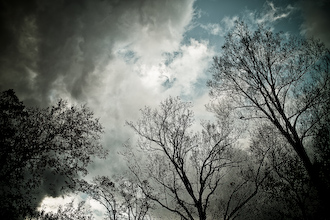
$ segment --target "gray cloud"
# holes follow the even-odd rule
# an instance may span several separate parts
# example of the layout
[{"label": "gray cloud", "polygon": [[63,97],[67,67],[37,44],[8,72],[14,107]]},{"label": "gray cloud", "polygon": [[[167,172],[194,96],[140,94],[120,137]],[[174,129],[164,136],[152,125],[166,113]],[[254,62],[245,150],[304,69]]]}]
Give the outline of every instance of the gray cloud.
[{"label": "gray cloud", "polygon": [[[125,1],[105,0],[92,0],[74,1],[70,0],[50,1],[41,1],[37,0],[29,2],[17,0],[4,3],[1,8],[1,26],[3,31],[1,38],[4,47],[0,56],[0,90],[13,88],[18,96],[26,105],[33,105],[46,106],[60,98],[64,98],[73,103],[87,103],[101,119],[102,124],[106,127],[105,147],[111,148],[114,155],[109,157],[114,167],[118,161],[116,154],[118,149],[114,146],[119,146],[129,138],[124,127],[125,120],[129,120],[138,114],[138,109],[149,104],[158,105],[161,83],[156,80],[157,86],[152,82],[150,86],[148,77],[157,79],[158,75],[151,70],[147,75],[141,66],[151,67],[159,64],[164,52],[171,53],[179,48],[186,27],[189,23],[193,15],[193,0],[179,1],[129,0]],[[134,60],[139,59],[139,63],[128,63],[119,53],[123,48],[133,52]]]},{"label": "gray cloud", "polygon": [[[0,60],[0,90],[13,88],[21,98],[29,104],[47,105],[53,96],[67,94],[69,98],[85,101],[94,87],[102,81],[100,72],[104,71],[105,66],[112,60],[114,45],[132,43],[134,44],[134,48],[139,54],[147,51],[151,54],[159,52],[159,48],[165,50],[181,34],[181,30],[191,18],[183,11],[192,7],[192,1],[124,1],[109,1],[105,0],[93,1],[86,0],[82,1],[30,1],[7,1],[1,6],[2,35],[1,40],[3,47]],[[163,44],[163,48],[158,46]]]},{"label": "gray cloud", "polygon": [[303,1],[302,4],[303,14],[305,21],[301,28],[303,34],[306,34],[307,36],[314,37],[319,39],[326,44],[327,47],[330,47],[330,12],[329,14],[330,8],[330,2],[326,0],[309,0],[307,1]]}]

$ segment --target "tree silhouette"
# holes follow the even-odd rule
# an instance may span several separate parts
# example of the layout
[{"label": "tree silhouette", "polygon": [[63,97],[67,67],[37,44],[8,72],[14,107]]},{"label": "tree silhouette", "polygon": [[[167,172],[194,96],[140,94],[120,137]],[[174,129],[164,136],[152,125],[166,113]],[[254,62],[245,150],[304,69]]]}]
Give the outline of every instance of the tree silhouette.
[{"label": "tree silhouette", "polygon": [[[33,215],[34,210],[44,195],[49,194],[55,197],[59,192],[59,187],[62,187],[63,192],[74,188],[79,175],[83,175],[87,174],[87,165],[92,162],[92,157],[97,156],[102,158],[107,154],[99,142],[102,127],[98,120],[94,118],[93,113],[85,106],[77,107],[75,106],[69,107],[66,101],[60,100],[56,105],[49,108],[27,108],[18,100],[13,90],[9,90],[2,93],[0,99],[1,148],[0,155],[0,195],[1,217],[13,219],[18,219],[23,218],[28,215]],[[51,182],[49,178],[57,179],[57,182]]]},{"label": "tree silhouette", "polygon": [[81,180],[79,184],[80,185],[79,190],[80,191],[87,194],[93,199],[99,202],[106,210],[107,219],[115,220],[122,219],[127,219],[138,220],[149,219],[148,212],[152,207],[148,198],[143,195],[139,186],[139,185],[131,181],[123,176],[113,176],[112,180],[106,176],[96,176],[91,183],[86,182],[88,181]]},{"label": "tree silhouette", "polygon": [[313,155],[307,154],[307,146],[311,138],[315,137],[318,126],[328,113],[325,109],[329,106],[330,98],[329,94],[330,78],[329,70],[330,66],[330,54],[328,49],[319,41],[312,39],[304,39],[288,36],[282,33],[275,33],[261,26],[253,32],[242,22],[237,22],[235,29],[227,35],[223,47],[223,53],[218,57],[214,58],[214,72],[213,79],[207,83],[211,89],[211,95],[218,97],[226,95],[235,103],[237,109],[244,109],[241,119],[269,120],[285,138],[301,160],[308,174],[319,193],[320,198],[325,205],[329,199],[329,189],[320,176],[320,171],[313,161]]},{"label": "tree silhouette", "polygon": [[252,142],[250,149],[253,157],[254,157],[258,160],[264,159],[265,161],[264,169],[268,170],[269,174],[267,178],[262,185],[262,191],[265,193],[264,202],[272,204],[272,210],[276,211],[278,215],[283,216],[289,219],[311,219],[315,216],[319,201],[317,200],[317,196],[308,176],[308,174],[301,160],[291,147],[285,138],[270,124],[264,123],[253,132]]}]

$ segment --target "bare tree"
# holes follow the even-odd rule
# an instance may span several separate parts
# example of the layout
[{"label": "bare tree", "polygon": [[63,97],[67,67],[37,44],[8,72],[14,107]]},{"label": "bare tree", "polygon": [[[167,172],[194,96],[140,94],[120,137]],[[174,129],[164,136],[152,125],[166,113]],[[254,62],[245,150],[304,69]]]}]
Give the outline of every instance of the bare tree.
[{"label": "bare tree", "polygon": [[105,176],[98,176],[93,179],[92,183],[89,183],[83,180],[80,181],[79,191],[83,192],[90,196],[95,200],[99,202],[106,210],[108,219],[115,220],[121,219],[136,220],[144,220],[149,219],[148,212],[152,207],[149,199],[144,196],[141,190],[137,184],[130,181],[126,178],[117,176],[114,176],[112,180]]},{"label": "bare tree", "polygon": [[[191,103],[183,102],[178,98],[174,98],[170,97],[160,104],[160,109],[153,110],[148,107],[142,110],[142,117],[137,123],[129,122],[128,125],[132,127],[140,137],[138,144],[140,150],[142,150],[143,157],[142,161],[131,151],[126,155],[129,162],[129,168],[133,172],[145,195],[163,208],[178,215],[183,219],[193,219],[197,218],[204,220],[208,217],[210,203],[215,197],[215,193],[218,188],[223,177],[227,172],[225,168],[238,164],[230,160],[230,149],[234,140],[230,136],[231,128],[229,123],[225,121],[217,124],[203,123],[203,129],[201,133],[194,133],[190,129],[193,123],[193,113],[190,109]],[[229,118],[223,115],[224,120]]]},{"label": "bare tree", "polygon": [[265,194],[265,203],[269,202],[273,204],[272,209],[277,211],[279,215],[281,215],[289,219],[313,219],[314,213],[317,209],[318,203],[315,191],[312,186],[306,170],[301,160],[291,147],[288,146],[289,144],[283,136],[278,131],[274,129],[273,125],[265,123],[255,130],[253,134],[250,150],[252,154],[251,156],[256,158],[258,160],[265,159],[265,165],[264,169],[268,170],[269,174],[266,180],[262,185],[262,189]]},{"label": "bare tree", "polygon": [[315,129],[320,121],[329,113],[323,109],[329,106],[330,98],[329,94],[330,78],[329,70],[330,66],[329,50],[323,44],[316,40],[290,37],[282,33],[275,33],[261,26],[253,33],[243,22],[237,22],[236,27],[231,33],[226,36],[222,54],[214,59],[214,72],[213,79],[207,83],[211,89],[211,95],[218,97],[225,94],[236,103],[237,109],[244,109],[241,119],[264,119],[270,121],[286,139],[301,160],[314,185],[318,189],[320,196],[327,200],[328,187],[321,181],[317,167],[313,165],[313,159],[306,151],[307,140],[315,134]]},{"label": "bare tree", "polygon": [[253,213],[256,208],[255,204],[250,204],[257,199],[260,192],[265,181],[269,180],[269,169],[265,166],[266,162],[265,157],[258,158],[256,161],[246,150],[238,150],[240,159],[235,154],[236,161],[240,161],[239,166],[230,168],[230,176],[227,181],[226,184],[227,187],[222,187],[226,192],[227,190],[227,195],[220,197],[220,204],[221,208],[220,211],[222,215],[224,220],[240,219],[241,215],[245,219],[248,212],[252,212]]}]

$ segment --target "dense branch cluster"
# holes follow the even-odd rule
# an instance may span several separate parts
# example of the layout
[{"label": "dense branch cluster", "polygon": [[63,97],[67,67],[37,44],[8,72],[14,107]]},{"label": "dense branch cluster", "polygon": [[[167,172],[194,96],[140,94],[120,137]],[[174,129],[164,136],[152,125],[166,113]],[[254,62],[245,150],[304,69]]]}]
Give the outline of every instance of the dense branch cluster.
[{"label": "dense branch cluster", "polygon": [[[39,194],[44,193],[41,188],[46,188],[47,193],[56,196],[61,189],[57,189],[61,186],[65,192],[69,189],[74,189],[78,175],[87,175],[87,165],[91,163],[93,156],[104,157],[107,153],[102,147],[99,141],[100,135],[103,131],[102,127],[98,120],[94,118],[93,114],[86,106],[78,107],[73,106],[69,107],[66,101],[60,100],[57,105],[50,108],[26,108],[18,99],[12,90],[1,93],[1,128],[0,177],[1,191],[0,198],[3,216],[32,214],[39,201]],[[47,178],[51,176],[59,181],[51,183]]]},{"label": "dense branch cluster", "polygon": [[[193,132],[189,129],[193,121],[193,115],[190,109],[191,103],[183,102],[178,98],[174,98],[170,97],[160,104],[160,109],[152,110],[148,107],[142,110],[142,117],[136,124],[132,122],[128,123],[141,137],[138,146],[143,150],[148,162],[141,164],[134,156],[130,155],[130,170],[132,171],[146,196],[164,208],[179,215],[184,219],[206,219],[211,215],[210,206],[221,193],[219,189],[231,168],[235,168],[238,164],[231,155],[233,154],[232,148],[235,140],[231,137],[231,127],[226,120],[214,124],[210,123],[203,123],[203,130],[199,133]],[[232,205],[229,201],[225,208],[226,210],[224,215],[229,219],[237,213],[241,206],[251,199],[254,195],[246,195],[242,201],[237,205],[237,209],[233,208],[229,210]],[[241,190],[241,187],[232,193],[232,195]],[[247,180],[242,185],[246,184]]]},{"label": "dense branch cluster", "polygon": [[295,153],[303,165],[313,185],[318,191],[321,203],[328,203],[329,186],[321,168],[315,162],[313,157],[319,157],[317,148],[327,149],[330,145],[322,146],[313,146],[312,154],[307,153],[312,141],[324,138],[319,135],[320,127],[328,128],[328,112],[330,104],[329,88],[330,82],[329,72],[330,62],[330,51],[320,42],[313,39],[301,39],[287,36],[282,33],[275,33],[261,26],[253,33],[243,22],[237,22],[236,27],[226,38],[222,55],[214,59],[214,73],[213,78],[208,84],[211,89],[211,95],[216,97],[226,95],[232,99],[235,104],[235,108],[241,110],[242,119],[257,119],[262,122],[270,122],[274,127],[286,140],[289,146]]}]

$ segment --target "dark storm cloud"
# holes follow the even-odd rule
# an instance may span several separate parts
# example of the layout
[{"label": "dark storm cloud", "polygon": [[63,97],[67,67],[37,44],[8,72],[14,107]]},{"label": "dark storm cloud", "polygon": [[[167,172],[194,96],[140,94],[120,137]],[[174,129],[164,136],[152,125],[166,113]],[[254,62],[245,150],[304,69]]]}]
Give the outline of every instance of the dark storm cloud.
[{"label": "dark storm cloud", "polygon": [[[27,4],[26,1],[18,2],[5,3],[2,9],[2,21],[3,30],[2,45],[7,46],[1,56],[1,90],[13,88],[25,99],[34,99],[30,101],[48,104],[47,103],[56,79],[65,82],[65,89],[75,98],[79,99],[83,94],[83,88],[88,89],[87,80],[87,76],[94,71],[95,63],[105,61],[99,56],[106,53],[111,57],[111,38],[115,38],[117,32],[114,21],[117,16],[125,9],[125,5],[120,5],[116,2],[100,1],[92,1],[93,3],[86,1],[38,1]],[[117,6],[119,10],[114,10]]]},{"label": "dark storm cloud", "polygon": [[[60,74],[66,74],[69,70],[70,64],[74,59],[76,54],[77,36],[80,27],[78,25],[80,13],[83,9],[83,5],[73,1],[69,2],[60,1],[44,2],[41,4],[36,1],[8,1],[2,3],[1,12],[1,25],[2,33],[1,44],[4,48],[1,54],[1,82],[0,86],[1,90],[12,88],[16,90],[20,97],[27,99],[33,99],[34,103],[46,100],[53,83]],[[83,67],[88,68],[88,57],[83,57],[84,61]]]},{"label": "dark storm cloud", "polygon": [[122,1],[110,0],[80,1],[76,0],[42,1],[18,1],[3,1],[1,6],[1,38],[2,52],[0,56],[0,90],[5,90],[11,88],[15,90],[20,98],[24,99],[27,104],[38,104],[47,105],[53,95],[58,88],[76,100],[83,100],[89,93],[91,88],[101,80],[96,73],[101,71],[113,56],[113,45],[131,38],[135,31],[145,28],[148,33],[157,34],[159,30],[163,30],[163,36],[171,33],[169,21],[180,21],[180,8],[183,9],[189,1],[178,3],[174,1],[138,1],[132,0]]},{"label": "dark storm cloud", "polygon": [[[29,68],[34,69],[35,67],[35,49],[33,49],[34,40],[28,37],[36,38],[34,36],[30,36],[25,32],[31,30],[33,26],[33,17],[35,14],[36,6],[34,2],[21,1],[17,0],[18,1],[1,1],[0,10],[0,28],[1,32],[0,37],[1,46],[0,61],[0,90],[14,88],[20,92],[24,91],[30,93],[31,89],[29,86],[29,74],[26,68],[28,63]],[[25,34],[26,40],[21,40]]]},{"label": "dark storm cloud", "polygon": [[308,0],[302,2],[303,16],[304,14],[305,21],[301,28],[303,33],[307,34],[307,36],[314,37],[319,39],[326,44],[327,47],[330,47],[330,11],[330,1],[326,0]]},{"label": "dark storm cloud", "polygon": [[[111,37],[112,33],[110,31],[112,23],[106,22],[111,14],[111,5],[101,2],[95,5],[88,5],[88,3],[83,1],[49,1],[42,5],[37,17],[37,24],[39,31],[40,44],[39,45],[38,77],[36,81],[38,90],[42,94],[48,94],[56,80],[61,80],[65,85],[65,89],[76,99],[82,98],[84,92],[84,88],[88,89],[87,76],[94,71],[96,62],[103,62],[99,56],[104,54],[104,50],[111,47],[111,42],[106,41],[107,37]],[[99,43],[104,41],[108,44]],[[91,11],[95,13],[91,16]],[[109,56],[111,55],[111,51],[109,51]]]}]

